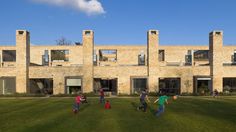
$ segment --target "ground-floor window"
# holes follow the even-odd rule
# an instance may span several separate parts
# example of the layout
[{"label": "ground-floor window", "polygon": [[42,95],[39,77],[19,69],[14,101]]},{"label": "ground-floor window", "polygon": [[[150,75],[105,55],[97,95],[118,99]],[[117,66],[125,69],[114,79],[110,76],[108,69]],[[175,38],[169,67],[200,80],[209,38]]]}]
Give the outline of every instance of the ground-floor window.
[{"label": "ground-floor window", "polygon": [[2,77],[4,78],[0,78],[0,94],[12,94],[16,93],[16,78],[14,77]]},{"label": "ground-floor window", "polygon": [[180,83],[180,78],[159,78],[159,91],[160,93],[173,94],[180,94],[180,85],[181,81]]},{"label": "ground-floor window", "polygon": [[35,79],[30,79],[30,93],[33,94],[53,94],[53,79],[51,78],[33,78]]},{"label": "ground-floor window", "polygon": [[236,78],[223,78],[223,91],[228,92],[236,92]]},{"label": "ground-floor window", "polygon": [[148,85],[147,78],[131,78],[132,90],[131,92],[134,94],[140,93],[141,91],[147,89],[148,87]]},{"label": "ground-floor window", "polygon": [[212,92],[212,81],[211,77],[194,77],[194,93],[198,93],[203,94]]},{"label": "ground-floor window", "polygon": [[95,78],[94,81],[94,91],[95,93],[99,92],[99,89],[102,88],[103,88],[104,92],[111,92],[112,95],[116,95],[117,93],[117,78],[107,79],[103,78],[105,79],[101,78]]},{"label": "ground-floor window", "polygon": [[66,87],[65,85],[66,88],[66,92],[65,90],[66,94],[76,94],[80,92],[82,92],[82,78],[78,77],[67,77],[66,80]]}]

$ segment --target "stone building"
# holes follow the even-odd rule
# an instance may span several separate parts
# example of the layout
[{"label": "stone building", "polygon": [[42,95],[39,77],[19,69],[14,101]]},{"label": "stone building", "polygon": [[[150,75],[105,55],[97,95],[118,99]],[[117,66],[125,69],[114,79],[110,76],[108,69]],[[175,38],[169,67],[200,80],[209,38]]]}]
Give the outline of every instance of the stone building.
[{"label": "stone building", "polygon": [[110,93],[115,95],[120,94],[128,94],[137,93],[141,90],[146,88],[151,92],[165,91],[165,92],[178,94],[183,93],[209,92],[215,89],[219,91],[236,91],[236,73],[235,69],[236,59],[236,46],[223,46],[223,31],[214,31],[209,34],[209,46],[163,46],[159,44],[159,32],[156,30],[149,30],[147,33],[147,44],[142,46],[136,45],[105,45],[103,46],[94,44],[94,32],[90,30],[84,30],[82,36],[82,43],[78,45],[64,46],[53,45],[51,46],[34,46],[30,45],[30,32],[23,30],[16,30],[16,46],[0,46],[0,94],[27,93],[36,94],[40,93],[55,94],[72,94],[81,91],[85,93],[94,92],[101,88]]}]

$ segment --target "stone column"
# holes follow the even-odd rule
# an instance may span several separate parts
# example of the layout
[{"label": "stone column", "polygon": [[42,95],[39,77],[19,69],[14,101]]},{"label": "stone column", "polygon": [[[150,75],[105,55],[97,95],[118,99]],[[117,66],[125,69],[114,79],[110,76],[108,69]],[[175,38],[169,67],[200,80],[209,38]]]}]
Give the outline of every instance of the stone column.
[{"label": "stone column", "polygon": [[28,31],[24,30],[17,30],[16,33],[16,67],[17,71],[16,76],[16,92],[19,93],[29,93],[29,74],[30,56],[30,34]]},{"label": "stone column", "polygon": [[220,92],[223,91],[223,79],[222,75],[223,69],[223,59],[222,55],[223,41],[223,32],[221,31],[214,31],[210,33],[209,38],[209,54],[210,70],[210,74],[212,78],[212,90],[216,89]]},{"label": "stone column", "polygon": [[154,92],[158,90],[159,89],[158,86],[158,69],[158,53],[159,37],[159,32],[156,30],[149,30],[147,34],[147,46],[148,62],[148,84],[149,90],[150,92]]},{"label": "stone column", "polygon": [[85,93],[92,92],[93,90],[93,60],[94,44],[94,32],[91,30],[84,30],[83,33],[83,76],[82,91]]}]

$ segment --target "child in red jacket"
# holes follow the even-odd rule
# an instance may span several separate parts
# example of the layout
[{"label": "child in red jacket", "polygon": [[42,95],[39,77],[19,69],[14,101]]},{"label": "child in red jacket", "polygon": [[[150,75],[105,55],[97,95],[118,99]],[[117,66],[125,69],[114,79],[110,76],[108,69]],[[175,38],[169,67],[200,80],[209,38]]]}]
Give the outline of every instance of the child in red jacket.
[{"label": "child in red jacket", "polygon": [[107,100],[105,104],[105,109],[111,109],[111,106],[109,101]]}]

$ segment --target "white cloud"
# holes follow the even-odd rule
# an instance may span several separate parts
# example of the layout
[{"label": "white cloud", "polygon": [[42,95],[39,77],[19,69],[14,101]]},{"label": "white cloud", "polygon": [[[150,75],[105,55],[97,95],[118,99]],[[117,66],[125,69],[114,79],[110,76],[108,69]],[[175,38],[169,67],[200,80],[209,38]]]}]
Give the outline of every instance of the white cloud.
[{"label": "white cloud", "polygon": [[70,7],[78,10],[87,14],[88,15],[96,15],[105,13],[104,9],[101,3],[97,0],[31,0],[37,2],[45,3],[53,5],[60,6]]}]

